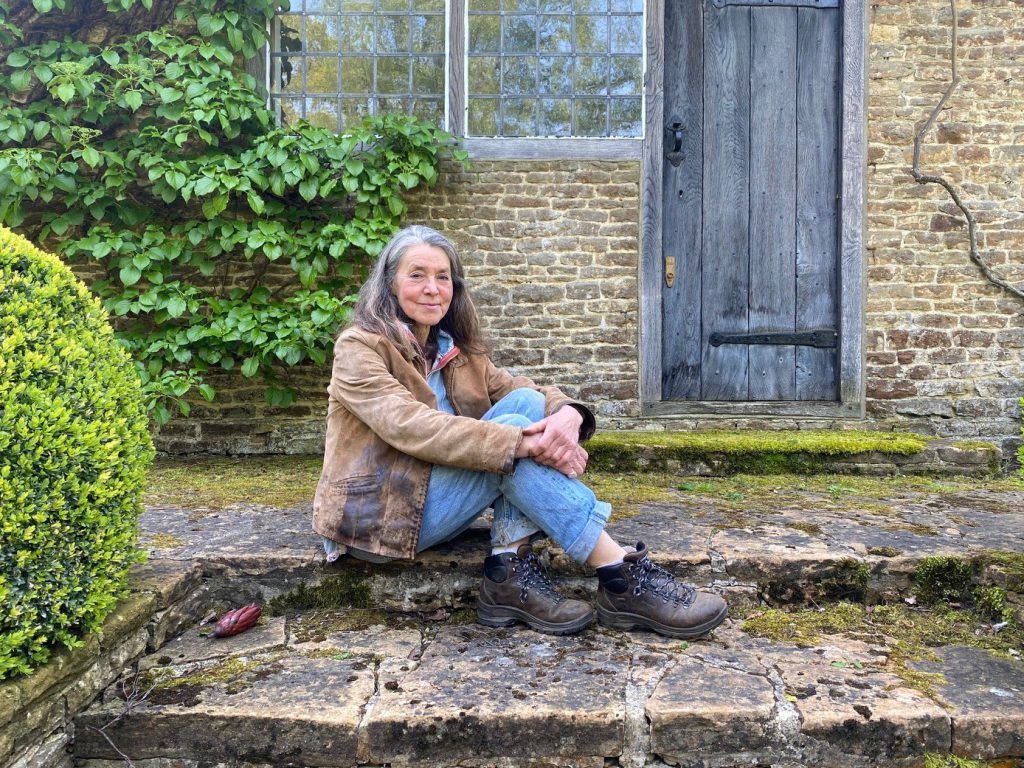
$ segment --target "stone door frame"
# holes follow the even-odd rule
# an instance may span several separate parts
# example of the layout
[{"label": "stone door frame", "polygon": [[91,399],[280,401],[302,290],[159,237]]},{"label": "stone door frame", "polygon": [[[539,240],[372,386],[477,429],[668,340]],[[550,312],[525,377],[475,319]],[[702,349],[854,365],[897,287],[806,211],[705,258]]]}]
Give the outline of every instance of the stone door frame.
[{"label": "stone door frame", "polygon": [[[867,78],[868,10],[866,0],[842,0],[841,80],[842,88],[839,219],[839,336],[839,400],[835,402],[783,402],[666,401],[662,400],[662,357],[661,288],[663,284],[662,201],[664,137],[664,28],[665,0],[646,0],[646,47],[645,108],[640,223],[641,233],[639,283],[640,318],[639,391],[642,416],[678,416],[702,414],[863,418],[865,396],[864,363],[865,229],[867,135],[866,112]],[[703,2],[707,0],[674,0],[678,2]]]}]

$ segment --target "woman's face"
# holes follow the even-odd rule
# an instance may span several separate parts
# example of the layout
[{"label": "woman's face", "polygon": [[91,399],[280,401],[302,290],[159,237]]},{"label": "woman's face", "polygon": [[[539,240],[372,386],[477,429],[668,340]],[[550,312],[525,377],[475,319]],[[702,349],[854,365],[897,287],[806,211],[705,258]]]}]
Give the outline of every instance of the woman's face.
[{"label": "woman's face", "polygon": [[402,310],[414,323],[413,331],[421,341],[425,341],[429,329],[440,322],[447,312],[453,296],[453,286],[450,263],[444,251],[437,247],[422,243],[409,248],[400,261],[392,289]]}]

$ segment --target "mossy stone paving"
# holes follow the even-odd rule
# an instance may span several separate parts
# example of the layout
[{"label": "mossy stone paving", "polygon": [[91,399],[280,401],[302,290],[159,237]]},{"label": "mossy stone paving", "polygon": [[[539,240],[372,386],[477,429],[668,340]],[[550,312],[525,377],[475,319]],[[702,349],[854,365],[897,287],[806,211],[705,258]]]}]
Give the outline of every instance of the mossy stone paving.
[{"label": "mossy stone paving", "polygon": [[[1024,664],[1011,658],[999,659],[982,649],[943,645],[933,648],[924,674],[943,681],[932,691],[921,691],[899,673],[900,659],[894,638],[858,636],[864,615],[818,624],[825,631],[803,642],[756,636],[731,619],[706,640],[683,643],[640,632],[624,633],[593,627],[574,637],[551,637],[520,628],[497,630],[460,622],[462,617],[385,616],[364,610],[319,610],[273,618],[274,633],[234,646],[201,636],[197,626],[143,661],[149,698],[135,703],[131,717],[105,731],[130,758],[309,766],[404,765],[586,765],[725,764],[777,764],[858,768],[919,764],[925,755],[957,754],[984,759],[1020,756],[1024,737]],[[114,759],[111,745],[94,730],[115,718],[125,703],[112,693],[78,719],[75,755],[78,760]]]}]

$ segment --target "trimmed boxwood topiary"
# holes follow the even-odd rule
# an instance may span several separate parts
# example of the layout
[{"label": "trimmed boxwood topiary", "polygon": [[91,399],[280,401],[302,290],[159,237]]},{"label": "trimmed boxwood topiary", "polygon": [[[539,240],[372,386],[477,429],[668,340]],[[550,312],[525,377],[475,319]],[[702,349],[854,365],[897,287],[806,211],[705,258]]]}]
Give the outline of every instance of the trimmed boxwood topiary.
[{"label": "trimmed boxwood topiary", "polygon": [[84,634],[97,629],[124,589],[128,567],[137,560],[136,545],[143,479],[154,454],[136,368],[115,338],[100,304],[58,258],[39,250],[23,238],[0,226],[0,606],[0,678],[32,671],[60,646],[73,647]]}]

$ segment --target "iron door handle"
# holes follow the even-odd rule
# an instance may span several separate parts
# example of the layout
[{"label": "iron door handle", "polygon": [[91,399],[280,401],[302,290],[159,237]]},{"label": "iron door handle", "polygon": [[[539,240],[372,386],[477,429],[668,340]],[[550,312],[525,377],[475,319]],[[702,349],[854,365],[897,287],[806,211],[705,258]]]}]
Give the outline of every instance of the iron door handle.
[{"label": "iron door handle", "polygon": [[666,153],[666,157],[673,167],[678,167],[681,163],[683,159],[682,147],[683,135],[683,120],[674,114],[670,121],[666,126],[666,130],[670,135],[670,139],[672,143],[672,149]]}]

